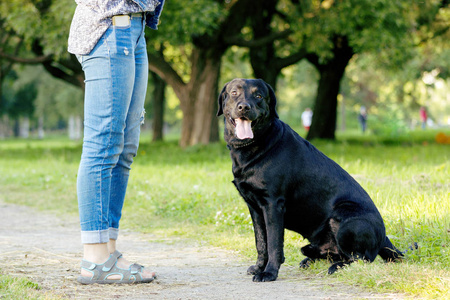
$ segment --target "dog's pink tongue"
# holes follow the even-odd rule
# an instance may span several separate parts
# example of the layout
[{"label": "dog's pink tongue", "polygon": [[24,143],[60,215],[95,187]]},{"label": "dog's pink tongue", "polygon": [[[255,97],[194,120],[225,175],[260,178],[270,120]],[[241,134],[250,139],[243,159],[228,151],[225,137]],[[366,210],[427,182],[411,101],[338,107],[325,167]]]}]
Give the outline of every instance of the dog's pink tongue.
[{"label": "dog's pink tongue", "polygon": [[251,127],[251,121],[239,119],[237,119],[235,120],[236,124],[236,134],[239,139],[248,139],[246,138],[252,139],[253,137],[253,133]]}]

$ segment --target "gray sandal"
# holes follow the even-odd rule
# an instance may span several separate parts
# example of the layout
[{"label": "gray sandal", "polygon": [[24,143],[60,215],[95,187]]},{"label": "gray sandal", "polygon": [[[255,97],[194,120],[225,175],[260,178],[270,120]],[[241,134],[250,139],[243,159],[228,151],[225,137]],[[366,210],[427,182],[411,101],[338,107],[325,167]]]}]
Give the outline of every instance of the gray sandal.
[{"label": "gray sandal", "polygon": [[[96,283],[101,284],[124,284],[147,283],[154,281],[155,277],[148,278],[144,278],[142,275],[144,268],[142,265],[136,264],[131,265],[129,269],[122,269],[117,266],[117,261],[122,255],[117,249],[109,258],[105,263],[101,264],[96,264],[82,259],[81,268],[92,273],[92,277],[83,276],[79,276],[77,281],[82,284],[92,284]],[[106,278],[111,275],[121,275],[122,279],[108,279]]]}]

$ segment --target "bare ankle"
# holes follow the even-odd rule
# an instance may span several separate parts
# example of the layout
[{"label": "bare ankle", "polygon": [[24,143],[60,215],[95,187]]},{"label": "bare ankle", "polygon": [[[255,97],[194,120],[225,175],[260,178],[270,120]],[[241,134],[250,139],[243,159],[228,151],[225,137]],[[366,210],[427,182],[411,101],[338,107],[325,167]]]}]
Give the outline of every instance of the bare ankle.
[{"label": "bare ankle", "polygon": [[107,244],[107,246],[109,253],[114,253],[116,250],[116,240],[113,240],[111,238]]},{"label": "bare ankle", "polygon": [[83,259],[96,264],[101,264],[107,261],[110,255],[106,242],[101,244],[84,244],[84,252]]}]

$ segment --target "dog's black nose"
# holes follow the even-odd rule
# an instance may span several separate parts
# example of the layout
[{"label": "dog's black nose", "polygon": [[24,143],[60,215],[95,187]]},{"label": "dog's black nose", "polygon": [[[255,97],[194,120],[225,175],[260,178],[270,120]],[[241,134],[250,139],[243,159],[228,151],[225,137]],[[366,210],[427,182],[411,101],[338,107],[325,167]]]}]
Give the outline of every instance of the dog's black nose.
[{"label": "dog's black nose", "polygon": [[240,103],[238,106],[238,110],[241,112],[248,112],[250,109],[251,108],[249,104],[247,103]]}]

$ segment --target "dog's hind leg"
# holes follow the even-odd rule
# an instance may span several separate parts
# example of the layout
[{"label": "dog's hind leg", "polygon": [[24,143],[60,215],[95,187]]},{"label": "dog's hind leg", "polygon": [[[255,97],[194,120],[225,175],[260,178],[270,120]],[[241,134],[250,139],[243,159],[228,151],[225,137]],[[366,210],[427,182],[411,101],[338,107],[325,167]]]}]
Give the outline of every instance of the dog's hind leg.
[{"label": "dog's hind leg", "polygon": [[314,243],[307,245],[301,248],[302,254],[308,257],[300,262],[300,268],[307,268],[318,259],[325,259],[331,261],[339,261],[343,258],[339,255],[335,237],[336,233],[339,228],[339,223],[333,219],[329,219],[328,221],[324,223],[320,230],[318,230],[312,239],[315,241]]},{"label": "dog's hind leg", "polygon": [[353,262],[361,259],[368,262],[373,262],[378,254],[384,232],[384,228],[381,230],[370,222],[370,218],[364,219],[359,217],[357,218],[350,218],[344,221],[342,221],[336,235],[336,241],[339,249],[339,253],[342,257],[341,261],[338,261],[329,268],[328,273],[332,274],[339,269],[349,265]]},{"label": "dog's hind leg", "polygon": [[301,248],[302,254],[308,257],[301,261],[299,267],[304,269],[309,268],[311,264],[320,259],[327,260],[331,262],[340,261],[343,259],[338,253],[331,252],[330,250],[336,251],[333,243],[327,243],[326,245],[318,246],[314,246],[310,244]]}]

